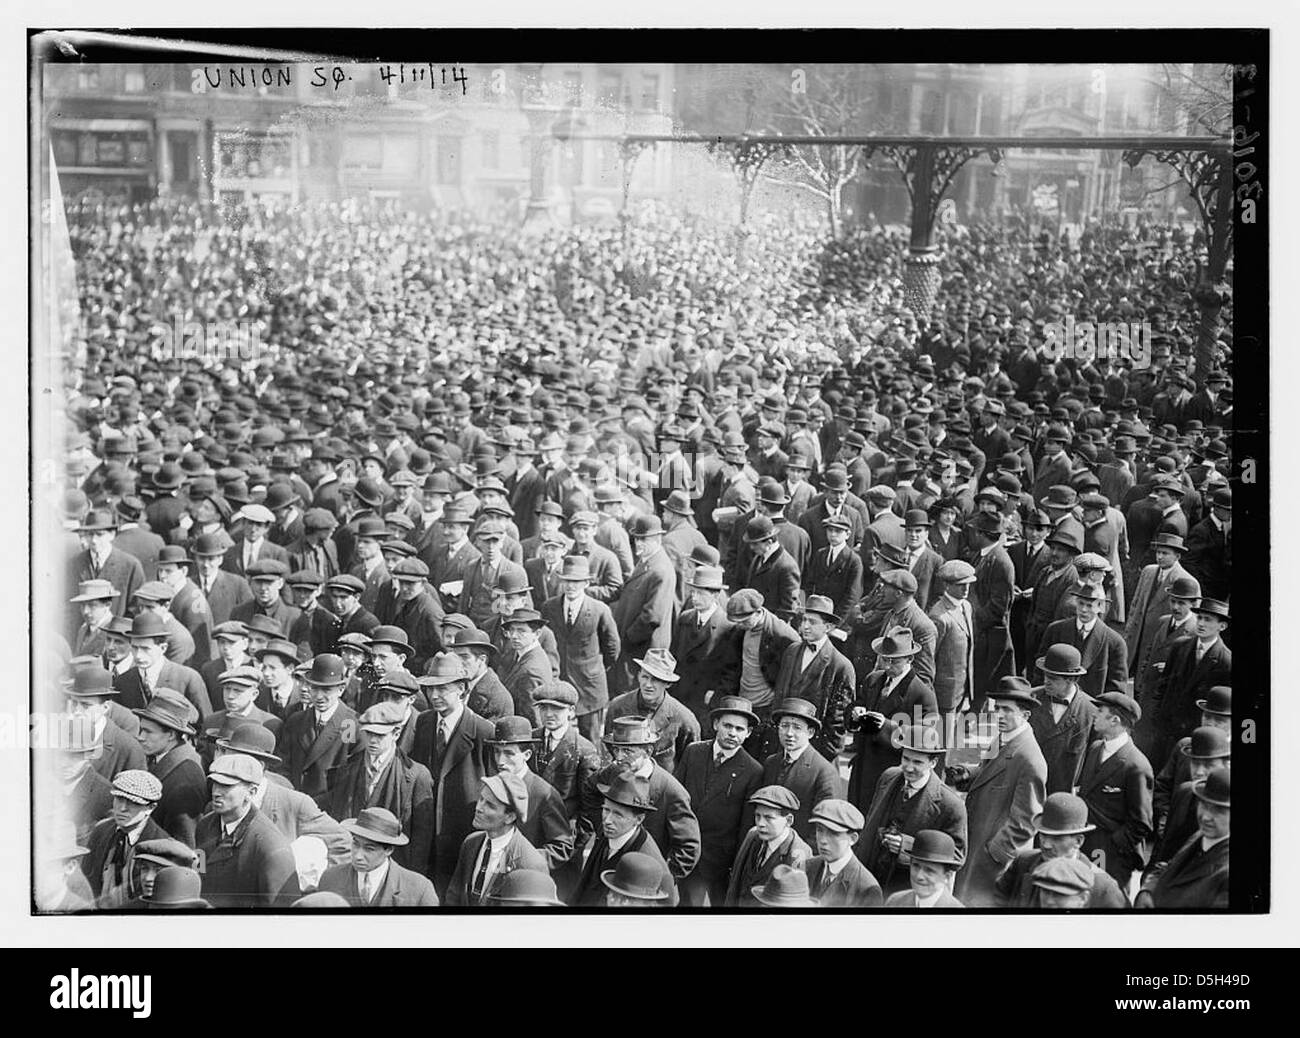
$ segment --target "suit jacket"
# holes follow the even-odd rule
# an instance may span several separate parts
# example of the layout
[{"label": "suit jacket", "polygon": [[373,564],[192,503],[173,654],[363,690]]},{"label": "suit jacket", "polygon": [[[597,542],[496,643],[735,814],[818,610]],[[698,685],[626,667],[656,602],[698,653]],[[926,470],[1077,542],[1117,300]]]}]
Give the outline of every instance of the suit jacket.
[{"label": "suit jacket", "polygon": [[1069,644],[1079,649],[1086,674],[1079,679],[1080,688],[1094,699],[1105,692],[1125,692],[1128,678],[1127,652],[1123,638],[1099,617],[1086,639],[1079,639],[1077,622],[1073,619],[1058,620],[1048,626],[1039,645],[1036,659],[1044,654],[1054,644]]},{"label": "suit jacket", "polygon": [[1182,561],[1189,572],[1199,579],[1204,596],[1227,600],[1230,593],[1231,548],[1230,535],[1226,535],[1211,517],[1207,517],[1192,527],[1187,536],[1187,551]]},{"label": "suit jacket", "polygon": [[[929,829],[945,832],[953,839],[958,855],[964,857],[967,850],[967,812],[961,798],[943,782],[937,772],[932,772],[925,787],[916,794],[917,804],[903,799],[905,780],[901,767],[891,767],[884,772],[872,793],[869,806],[864,813],[865,825],[854,851],[887,894],[907,889],[909,885],[909,859],[905,855],[918,832]],[[880,837],[892,824],[904,838],[904,855],[895,855],[880,842]]]},{"label": "suit jacket", "polygon": [[291,572],[302,570],[316,573],[326,581],[338,575],[340,571],[337,546],[333,540],[327,537],[319,547],[324,555],[323,562],[318,556],[313,546],[307,543],[306,539],[300,537],[286,547],[290,557]]},{"label": "suit jacket", "polygon": [[[244,561],[244,551],[245,539],[242,534],[234,538],[234,543],[228,548],[222,564],[222,569],[245,578],[247,577]],[[263,538],[256,555],[255,562],[270,559],[282,562],[287,565],[291,564],[289,553],[284,547],[274,543],[268,538]]]},{"label": "suit jacket", "polygon": [[427,588],[413,599],[397,601],[391,624],[403,629],[416,652],[407,659],[405,666],[413,674],[423,674],[425,663],[443,649],[441,629],[445,614],[440,600],[431,589]]},{"label": "suit jacket", "polygon": [[[624,661],[642,658],[646,650],[653,647],[668,648],[671,643],[676,611],[676,574],[669,556],[661,550],[648,560],[641,560],[636,563],[612,609],[616,627],[621,636]],[[623,676],[630,679],[633,675],[630,670]]]},{"label": "suit jacket", "polygon": [[724,605],[717,604],[703,625],[699,623],[697,610],[690,608],[681,613],[676,624],[671,648],[681,680],[673,686],[673,696],[694,713],[702,728],[706,727],[709,708],[705,701],[706,693],[735,688],[738,681],[737,662],[730,648],[731,636],[735,625],[726,618]]},{"label": "suit jacket", "polygon": [[210,639],[211,625],[211,614],[207,600],[194,582],[188,579],[169,604],[169,610],[175,619],[189,632],[194,644],[193,654],[187,664],[197,669],[211,658],[212,648]]},{"label": "suit jacket", "polygon": [[1079,772],[1092,737],[1092,726],[1097,712],[1091,698],[1081,690],[1077,690],[1059,722],[1053,721],[1051,700],[1044,694],[1031,713],[1030,722],[1035,738],[1047,764],[1047,793],[1072,792],[1079,779]]},{"label": "suit jacket", "polygon": [[515,714],[515,707],[513,699],[494,671],[488,669],[483,673],[466,698],[466,706],[481,718],[490,721]]},{"label": "suit jacket", "polygon": [[138,559],[116,547],[111,550],[98,571],[93,570],[89,551],[81,551],[74,560],[70,570],[71,589],[64,601],[76,595],[78,583],[94,579],[107,580],[118,593],[113,602],[113,613],[118,616],[126,615],[128,605],[138,590],[145,582],[144,571]]},{"label": "suit jacket", "polygon": [[[884,904],[884,908],[909,909],[917,909],[915,894],[910,889],[889,895]],[[966,907],[949,893],[943,893],[934,907],[949,909],[960,909]]]},{"label": "suit jacket", "polygon": [[134,557],[139,561],[147,579],[151,580],[156,579],[156,569],[158,555],[166,543],[159,535],[136,524],[118,529],[114,539],[114,545],[116,549]]},{"label": "suit jacket", "polygon": [[559,678],[574,686],[580,698],[574,712],[579,716],[603,709],[609,701],[607,671],[618,661],[622,641],[609,605],[585,595],[580,604],[576,622],[571,625],[567,622],[563,596],[556,596],[543,602],[540,613],[554,635],[559,658]]},{"label": "suit jacket", "polygon": [[234,607],[252,600],[251,589],[243,576],[223,568],[214,577],[211,589],[205,593],[208,608],[213,626],[229,621]]},{"label": "suit jacket", "polygon": [[324,812],[312,798],[284,784],[280,776],[275,776],[281,781],[267,780],[259,808],[262,812],[291,844],[300,836],[317,836],[326,845],[328,860],[332,866],[350,861],[351,837],[334,818]]},{"label": "suit jacket", "polygon": [[389,811],[398,819],[409,842],[394,849],[393,858],[398,864],[420,873],[426,872],[433,834],[433,795],[432,780],[427,769],[398,750],[381,774],[372,791],[367,793],[366,754],[360,751],[330,769],[326,777],[328,792],[324,807],[328,814],[335,819],[356,818],[364,808],[381,807]]},{"label": "suit jacket", "polygon": [[[1175,563],[1162,580],[1157,564],[1153,564],[1143,568],[1130,606],[1125,632],[1125,637],[1129,660],[1134,664],[1136,675],[1140,675],[1143,657],[1154,635],[1160,618],[1170,612],[1170,603],[1167,587],[1177,578],[1191,576],[1180,564]],[[1197,582],[1196,593],[1200,594],[1200,586]]]},{"label": "suit jacket", "polygon": [[753,894],[752,888],[766,884],[777,866],[784,865],[802,870],[813,857],[811,848],[794,829],[788,830],[775,850],[760,865],[759,857],[765,846],[758,836],[757,829],[750,828],[742,840],[733,863],[725,902],[726,906],[757,908],[763,907]]},{"label": "suit jacket", "polygon": [[[191,703],[201,718],[211,713],[212,709],[205,684],[197,672],[188,667],[166,660],[162,664],[154,689],[169,688],[179,692]],[[147,704],[139,671],[135,666],[114,677],[112,685],[120,691],[116,701],[129,710],[144,708]]]},{"label": "suit jacket", "polygon": [[1199,830],[1170,861],[1154,880],[1144,884],[1144,889],[1150,889],[1155,908],[1174,910],[1217,908],[1227,908],[1229,903],[1229,839],[1225,839],[1206,852],[1201,849],[1201,838]]},{"label": "suit jacket", "polygon": [[110,817],[97,823],[91,830],[85,843],[88,853],[81,858],[80,867],[99,908],[120,908],[130,897],[139,893],[130,887],[136,850],[141,842],[166,838],[170,835],[151,817],[146,821],[139,837],[133,844],[128,845],[124,866],[122,871],[123,883],[115,892],[104,889],[104,871],[114,848],[118,831],[116,824]]},{"label": "suit jacket", "polygon": [[475,804],[479,796],[481,779],[496,772],[486,740],[494,738],[494,726],[465,707],[440,759],[435,759],[435,744],[440,715],[435,711],[426,711],[417,718],[412,758],[427,768],[433,778],[435,798],[433,850],[431,872],[437,886],[444,886],[454,870],[461,844],[471,831]]},{"label": "suit jacket", "polygon": [[1012,590],[1014,585],[1014,568],[1005,549],[999,546],[980,557],[974,563],[977,579],[971,587],[970,597],[974,626],[977,636],[995,628],[1004,628],[1008,625]]},{"label": "suit jacket", "polygon": [[734,861],[743,830],[742,826],[749,797],[760,787],[763,768],[742,747],[719,767],[714,764],[715,743],[710,740],[693,743],[684,750],[674,775],[687,792],[700,827],[701,849],[699,861],[693,874],[696,878],[708,881],[725,877]]},{"label": "suit jacket", "polygon": [[[568,898],[570,905],[577,907],[605,907],[608,890],[601,878],[602,872],[614,870],[623,856],[634,852],[648,855],[667,867],[664,857],[657,844],[643,826],[639,826],[630,840],[615,853],[611,853],[607,839],[599,834],[593,842],[582,866],[578,868],[581,856],[575,857],[568,870],[566,886],[571,888]],[[675,884],[669,871],[667,882],[673,886],[674,898],[664,903],[670,905],[676,900]]]},{"label": "suit jacket", "polygon": [[1097,849],[1103,852],[1102,867],[1118,880],[1126,881],[1130,871],[1143,869],[1149,859],[1154,836],[1153,799],[1154,776],[1149,761],[1130,739],[1105,762],[1101,763],[1102,741],[1097,739],[1090,746],[1084,760],[1078,784],[1078,795],[1087,802],[1089,819],[1097,828],[1085,836],[1083,850],[1090,858]]},{"label": "suit jacket", "polygon": [[818,594],[831,598],[838,616],[846,617],[851,609],[860,601],[863,593],[863,564],[860,555],[846,544],[832,563],[829,557],[829,547],[823,547],[814,553],[807,572],[802,575],[803,591],[808,595]]},{"label": "suit jacket", "polygon": [[[658,809],[647,814],[642,823],[665,859],[674,880],[680,880],[692,874],[700,857],[701,841],[699,823],[692,808],[689,795],[678,780],[655,763],[649,776],[649,799]],[[594,783],[598,785],[610,783],[620,771],[619,764],[610,764],[594,775]],[[603,801],[598,792],[589,799],[596,805],[594,817],[589,820],[596,832],[600,831],[600,805]]]},{"label": "suit jacket", "polygon": [[1172,614],[1162,615],[1153,626],[1151,637],[1146,641],[1142,659],[1133,665],[1135,694],[1146,718],[1152,715],[1154,699],[1162,677],[1162,671],[1156,668],[1158,664],[1167,664],[1169,654],[1173,645],[1182,639],[1195,636],[1196,628],[1195,614],[1189,612],[1182,622],[1175,624]]},{"label": "suit jacket", "polygon": [[[430,568],[429,583],[442,595],[441,588],[444,584],[464,580],[469,565],[481,558],[481,554],[471,541],[467,540],[453,553],[449,554],[449,546],[440,543],[435,550],[429,551],[421,556]],[[442,602],[445,608],[456,605],[459,596],[443,595]]]},{"label": "suit jacket", "polygon": [[1059,607],[1065,596],[1079,581],[1078,573],[1073,564],[1068,565],[1058,574],[1054,576],[1049,564],[1044,565],[1040,570],[1034,586],[1034,592],[1030,602],[1029,614],[1026,620],[1025,639],[1026,653],[1030,658],[1026,660],[1026,666],[1032,676],[1035,651],[1040,644],[1048,626],[1055,621]]},{"label": "suit jacket", "polygon": [[372,613],[359,605],[347,618],[341,618],[323,609],[318,609],[313,612],[309,640],[313,653],[336,652],[338,639],[349,633],[359,633],[369,635],[379,624],[378,618]]},{"label": "suit jacket", "polygon": [[864,677],[858,689],[855,704],[884,715],[885,721],[879,729],[872,729],[865,720],[857,730],[854,741],[856,752],[848,784],[848,799],[863,810],[869,805],[879,780],[886,770],[900,764],[901,753],[894,741],[900,717],[906,717],[906,725],[921,724],[924,717],[937,713],[937,703],[933,690],[910,668],[888,695],[884,695],[887,677],[883,671],[871,672]]},{"label": "suit jacket", "polygon": [[190,743],[182,743],[170,751],[159,761],[152,761],[148,769],[161,781],[163,790],[162,796],[151,817],[173,837],[191,847],[195,846],[195,829],[199,818],[204,812],[208,799],[207,778],[198,754]]},{"label": "suit jacket", "polygon": [[543,857],[543,867],[550,873],[557,872],[573,857],[575,840],[562,797],[547,781],[531,769],[526,769],[522,777],[528,792],[527,818],[519,827],[519,831],[533,848]]},{"label": "suit jacket", "polygon": [[545,560],[538,558],[531,558],[524,561],[524,568],[533,590],[534,601],[543,602],[560,594],[562,590],[562,586],[559,580],[559,570],[552,574],[546,571]]},{"label": "suit jacket", "polygon": [[225,838],[220,815],[213,811],[199,819],[196,831],[196,848],[202,856],[202,896],[215,908],[275,907],[281,891],[297,875],[292,852],[285,836],[254,806],[235,829],[232,838]]},{"label": "suit jacket", "polygon": [[[547,860],[517,828],[506,847],[499,867],[485,890],[475,895],[471,889],[477,862],[484,843],[488,838],[486,833],[477,830],[466,837],[459,850],[455,867],[446,891],[445,904],[452,907],[475,906],[481,905],[491,897],[505,875],[518,870],[527,870],[548,874]],[[533,808],[530,800],[529,812]]]},{"label": "suit jacket", "polygon": [[356,871],[349,861],[331,866],[322,875],[317,887],[318,891],[338,894],[346,899],[350,906],[374,908],[430,908],[439,906],[439,900],[432,883],[423,875],[402,866],[390,858],[388,872],[378,892],[368,904],[361,897]]},{"label": "suit jacket", "polygon": [[276,752],[281,758],[284,772],[294,787],[323,806],[328,792],[327,773],[353,751],[357,743],[357,713],[341,701],[318,737],[314,735],[315,711],[311,709],[295,711],[286,718],[279,733]]},{"label": "suit jacket", "polygon": [[532,693],[554,681],[554,670],[550,660],[539,642],[521,656],[507,659],[503,662],[499,675],[502,683],[514,701],[516,715],[535,720]]},{"label": "suit jacket", "polygon": [[968,599],[953,600],[941,594],[927,615],[935,627],[934,664],[934,689],[937,709],[943,712],[953,711],[962,701],[964,696],[973,697],[973,657],[974,639],[971,607]]},{"label": "suit jacket", "polygon": [[775,702],[788,698],[802,698],[817,705],[821,728],[813,740],[817,748],[834,756],[838,754],[839,741],[844,729],[844,712],[854,699],[856,682],[853,666],[828,636],[805,669],[803,663],[806,647],[802,640],[786,648],[782,655],[777,680],[774,686]]},{"label": "suit jacket", "polygon": [[823,887],[828,864],[819,856],[814,856],[805,863],[811,894],[821,908],[849,908],[880,907],[884,901],[881,886],[864,864],[851,854],[847,862],[835,876],[827,879]]},{"label": "suit jacket", "polygon": [[937,571],[945,560],[942,556],[924,543],[922,553],[909,569],[917,581],[918,589],[914,597],[917,604],[924,612],[932,605],[935,597],[943,593],[942,583],[937,578]]},{"label": "suit jacket", "polygon": [[752,558],[742,586],[751,588],[762,594],[765,606],[782,619],[789,621],[800,607],[800,570],[795,559],[779,544],[766,559]]},{"label": "suit jacket", "polygon": [[67,795],[67,813],[75,828],[75,839],[80,844],[84,843],[90,831],[97,823],[108,818],[111,810],[113,797],[111,782],[92,768],[87,768]]},{"label": "suit jacket", "polygon": [[[813,838],[810,816],[815,805],[826,799],[844,797],[844,784],[836,767],[809,744],[791,766],[785,767],[783,750],[766,757],[760,786],[781,785],[794,793],[800,805],[795,815],[794,829],[805,841]],[[744,825],[752,825],[753,809],[747,807]]]},{"label": "suit jacket", "polygon": [[[1220,638],[1207,650],[1199,664],[1194,656],[1198,639],[1194,636],[1173,644],[1158,689],[1153,714],[1153,727],[1167,746],[1199,724],[1200,712],[1195,702],[1205,697],[1211,687],[1218,685],[1232,686],[1232,654]],[[1163,760],[1164,753],[1156,753],[1156,759]]]},{"label": "suit jacket", "polygon": [[[1032,882],[1031,877],[1034,870],[1043,859],[1042,849],[1032,848],[1020,852],[1009,868],[998,881],[998,907],[1019,908],[1042,908],[1040,889]],[[1093,873],[1093,887],[1086,907],[1092,909],[1124,909],[1129,907],[1129,901],[1112,876],[1092,862],[1087,854],[1080,854],[1081,859],[1091,864]]]},{"label": "suit jacket", "polygon": [[972,778],[965,802],[968,826],[968,849],[966,861],[957,878],[955,893],[964,904],[971,907],[990,907],[996,902],[996,881],[1020,851],[1031,846],[1035,832],[1031,820],[1041,811],[1046,795],[1046,763],[1028,724],[1001,745],[995,758],[984,761]]},{"label": "suit jacket", "polygon": [[1070,485],[1071,463],[1066,453],[1063,451],[1054,457],[1040,459],[1037,473],[1030,493],[1036,501],[1041,500],[1053,485]]},{"label": "suit jacket", "polygon": [[593,831],[586,820],[600,810],[600,804],[584,800],[594,792],[593,778],[600,767],[599,753],[593,744],[579,733],[575,725],[570,724],[556,746],[549,753],[545,747],[546,730],[538,727],[532,734],[537,741],[528,765],[553,788],[563,803],[566,817],[579,831],[578,844],[584,843]]},{"label": "suit jacket", "polygon": [[[820,500],[812,501],[798,521],[798,525],[803,528],[809,536],[812,552],[816,554],[828,546],[825,530],[823,523],[829,512],[824,496]],[[848,550],[855,552],[863,537],[866,525],[860,512],[846,505],[841,508],[841,513],[851,526],[846,546]]]},{"label": "suit jacket", "polygon": [[491,586],[502,576],[513,573],[521,577],[527,577],[523,567],[501,557],[495,578],[489,574],[487,561],[480,557],[469,562],[464,571],[464,585],[457,599],[456,611],[469,616],[474,623],[480,627],[493,613],[491,606],[492,592]]}]

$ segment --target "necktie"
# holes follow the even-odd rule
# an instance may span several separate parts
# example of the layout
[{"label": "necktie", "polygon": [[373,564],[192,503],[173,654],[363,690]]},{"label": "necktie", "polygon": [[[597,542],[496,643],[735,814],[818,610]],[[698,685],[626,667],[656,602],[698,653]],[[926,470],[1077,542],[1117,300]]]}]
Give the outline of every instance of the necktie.
[{"label": "necktie", "polygon": [[787,770],[792,767],[796,759],[786,754],[783,759],[783,767]]},{"label": "necktie", "polygon": [[146,705],[151,700],[153,692],[151,683],[147,672],[140,670],[140,679],[142,688],[142,692]]},{"label": "necktie", "polygon": [[324,723],[319,714],[315,714],[313,720],[313,741],[320,737],[324,727]]},{"label": "necktie", "polygon": [[251,542],[246,542],[244,556],[244,569],[246,570],[252,565],[256,558],[255,547]]},{"label": "necktie", "polygon": [[124,830],[119,830],[116,836],[111,860],[114,871],[114,884],[119,886],[122,882],[124,869],[126,863],[128,844],[128,833]]},{"label": "necktie", "polygon": [[447,736],[445,722],[439,722],[435,744],[435,759],[441,760],[446,748]]},{"label": "necktie", "polygon": [[485,837],[483,846],[481,863],[474,876],[471,892],[476,900],[481,899],[491,856],[490,839]]},{"label": "necktie", "polygon": [[1201,661],[1206,651],[1206,644],[1198,640],[1197,643],[1195,658],[1198,663]]},{"label": "necktie", "polygon": [[714,767],[719,769],[723,766],[725,759],[723,753],[720,751],[716,751],[714,755]]}]

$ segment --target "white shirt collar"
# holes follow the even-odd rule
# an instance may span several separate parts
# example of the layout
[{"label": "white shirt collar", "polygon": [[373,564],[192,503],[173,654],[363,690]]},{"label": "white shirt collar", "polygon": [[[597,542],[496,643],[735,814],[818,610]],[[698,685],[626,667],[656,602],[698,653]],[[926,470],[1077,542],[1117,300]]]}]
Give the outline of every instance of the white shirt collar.
[{"label": "white shirt collar", "polygon": [[1130,735],[1126,732],[1121,732],[1119,735],[1112,738],[1103,740],[1103,757],[1108,758],[1123,747],[1130,741]]},{"label": "white shirt collar", "polygon": [[843,857],[834,861],[825,861],[825,867],[828,873],[832,876],[837,876],[848,863],[853,856],[851,848]]},{"label": "white shirt collar", "polygon": [[462,702],[451,714],[444,716],[440,716],[439,723],[449,735],[455,729],[465,709]]},{"label": "white shirt collar", "polygon": [[817,655],[827,643],[829,639],[829,635],[823,635],[814,645],[809,646],[804,642],[804,652],[805,656]]},{"label": "white shirt collar", "polygon": [[919,908],[932,908],[937,907],[938,903],[942,898],[945,892],[941,889],[933,895],[922,898],[914,894],[915,905]]},{"label": "white shirt collar", "polygon": [[739,752],[740,747],[730,751],[724,750],[715,738],[713,745],[713,753],[715,757],[720,753],[723,758],[723,764],[729,760]]},{"label": "white shirt collar", "polygon": [[717,608],[717,604],[715,600],[704,612],[697,612],[697,623],[702,625],[707,623]]},{"label": "white shirt collar", "polygon": [[388,873],[391,861],[386,855],[382,862],[374,869],[366,873],[358,873],[358,887],[365,889],[369,897],[373,897],[382,887]]},{"label": "white shirt collar", "polygon": [[335,700],[326,712],[315,711],[316,717],[319,723],[324,724],[330,720],[337,710],[340,702],[339,698]]},{"label": "white shirt collar", "polygon": [[611,855],[616,853],[622,849],[636,834],[641,827],[637,826],[621,836],[609,840],[609,851]]},{"label": "white shirt collar", "polygon": [[783,755],[788,757],[795,761],[799,760],[803,753],[807,751],[810,745],[810,743],[796,751],[789,751],[782,747],[782,751]]},{"label": "white shirt collar", "polygon": [[1229,839],[1228,835],[1211,840],[1201,836],[1201,846],[1202,852],[1207,852],[1215,846]]}]

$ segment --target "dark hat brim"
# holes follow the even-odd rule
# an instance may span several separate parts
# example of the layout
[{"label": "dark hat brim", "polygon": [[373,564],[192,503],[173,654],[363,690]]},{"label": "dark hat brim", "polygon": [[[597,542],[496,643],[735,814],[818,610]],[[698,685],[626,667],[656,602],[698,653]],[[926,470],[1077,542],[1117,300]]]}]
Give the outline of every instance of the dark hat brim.
[{"label": "dark hat brim", "polygon": [[612,891],[621,895],[642,900],[667,900],[670,896],[667,892],[659,891],[652,894],[642,891],[627,890],[616,885],[613,881],[616,869],[610,869],[600,872],[601,882]]},{"label": "dark hat brim", "polygon": [[345,819],[340,824],[343,829],[352,835],[358,835],[373,842],[393,846],[404,846],[409,843],[409,839],[405,834],[399,832],[396,836],[370,829],[359,824],[357,819]]}]

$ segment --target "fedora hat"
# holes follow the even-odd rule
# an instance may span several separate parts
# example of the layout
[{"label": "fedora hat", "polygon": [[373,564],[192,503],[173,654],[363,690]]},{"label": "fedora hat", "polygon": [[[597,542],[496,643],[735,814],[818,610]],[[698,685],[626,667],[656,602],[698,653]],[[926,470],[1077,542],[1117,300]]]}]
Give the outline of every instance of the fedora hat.
[{"label": "fedora hat", "polygon": [[668,649],[660,648],[651,648],[646,651],[645,655],[642,659],[633,661],[641,670],[653,677],[666,682],[674,682],[679,681],[681,676],[675,672],[676,660]]},{"label": "fedora hat", "polygon": [[1193,785],[1192,792],[1195,797],[1207,803],[1222,807],[1230,807],[1230,793],[1231,771],[1226,767],[1215,767],[1206,778],[1198,781]]},{"label": "fedora hat", "polygon": [[512,626],[526,625],[535,630],[547,625],[536,610],[524,608],[516,610],[512,615],[502,617],[501,626],[504,630]]},{"label": "fedora hat", "polygon": [[771,907],[812,907],[818,903],[811,898],[807,874],[802,868],[796,869],[787,865],[777,865],[765,884],[752,886],[751,891],[754,898],[764,905]]},{"label": "fedora hat", "polygon": [[881,657],[890,658],[909,657],[915,655],[921,651],[919,646],[915,644],[910,628],[900,627],[893,627],[881,637],[873,640],[871,644],[872,651]]},{"label": "fedora hat", "polygon": [[833,625],[838,625],[842,619],[834,612],[834,604],[830,598],[820,595],[809,595],[802,609],[802,613],[818,615]]},{"label": "fedora hat", "polygon": [[242,754],[250,756],[269,764],[276,765],[281,764],[281,758],[273,752],[276,742],[276,735],[259,722],[249,721],[238,725],[227,738],[216,738],[216,746],[227,754]]},{"label": "fedora hat", "polygon": [[1227,603],[1217,599],[1209,598],[1201,598],[1198,604],[1192,607],[1192,613],[1214,616],[1226,621],[1230,619],[1229,608]]},{"label": "fedora hat", "polygon": [[118,690],[112,686],[112,674],[103,667],[96,657],[94,661],[78,667],[74,670],[70,683],[64,690],[65,695],[72,698],[96,698],[118,695]]},{"label": "fedora hat", "polygon": [[648,720],[640,716],[626,716],[612,720],[612,731],[603,737],[602,741],[607,747],[624,746],[655,746],[658,741],[658,736]]},{"label": "fedora hat", "polygon": [[745,717],[749,722],[751,729],[756,728],[760,722],[758,717],[753,711],[749,701],[741,696],[725,696],[714,700],[714,704],[709,712],[710,719],[715,720],[723,714],[733,714]]},{"label": "fedora hat", "polygon": [[1055,545],[1065,548],[1077,556],[1082,553],[1082,542],[1081,535],[1074,529],[1059,528],[1046,537],[1046,544]]},{"label": "fedora hat", "polygon": [[589,581],[591,577],[589,559],[585,556],[578,556],[570,555],[563,558],[561,565],[560,580],[575,581]]},{"label": "fedora hat", "polygon": [[1071,509],[1077,504],[1078,494],[1071,486],[1059,484],[1050,487],[1046,495],[1040,499],[1040,504],[1046,509]]},{"label": "fedora hat", "polygon": [[458,631],[452,639],[452,648],[466,647],[474,649],[481,649],[489,655],[494,656],[498,654],[499,650],[486,633],[476,628],[466,628]]},{"label": "fedora hat", "polygon": [[615,868],[602,871],[600,877],[605,886],[615,893],[642,900],[667,900],[671,895],[662,888],[666,870],[660,861],[649,855],[637,852],[630,852],[621,856]]},{"label": "fedora hat", "polygon": [[1052,836],[1078,835],[1095,830],[1096,826],[1088,823],[1088,810],[1086,802],[1082,798],[1068,792],[1057,792],[1048,796],[1044,803],[1042,811],[1034,816],[1031,823],[1037,832]]},{"label": "fedora hat", "polygon": [[906,549],[887,542],[882,542],[873,549],[874,553],[892,565],[898,567],[904,567],[908,565],[910,557]]},{"label": "fedora hat", "polygon": [[657,515],[646,515],[642,514],[635,517],[631,525],[629,532],[633,538],[643,538],[662,535],[664,532],[662,522]]},{"label": "fedora hat", "polygon": [[80,582],[78,586],[78,594],[68,601],[74,603],[115,599],[119,593],[108,580],[94,579]]},{"label": "fedora hat", "polygon": [[912,860],[947,866],[960,866],[963,860],[952,837],[946,832],[926,828],[916,833],[909,855]]},{"label": "fedora hat", "polygon": [[988,693],[988,698],[997,701],[1011,701],[1027,706],[1037,705],[1039,701],[1029,683],[1026,679],[1016,676],[1005,676],[1000,678],[995,689]]},{"label": "fedora hat", "polygon": [[723,569],[719,566],[697,565],[691,577],[685,582],[688,586],[710,591],[724,591],[728,588],[723,579]]},{"label": "fedora hat", "polygon": [[492,738],[483,740],[488,745],[500,745],[533,744],[538,741],[533,735],[532,723],[523,717],[515,716],[508,716],[496,719]]},{"label": "fedora hat", "polygon": [[1057,676],[1070,677],[1082,677],[1088,672],[1082,665],[1080,652],[1076,647],[1067,643],[1058,643],[1049,647],[1046,653],[1037,659],[1036,666],[1040,671]]},{"label": "fedora hat", "polygon": [[1221,716],[1230,717],[1232,713],[1231,698],[1231,688],[1227,686],[1213,686],[1208,691],[1205,698],[1197,700],[1195,704],[1201,712]]},{"label": "fedora hat", "polygon": [[664,511],[684,516],[694,516],[690,503],[690,498],[686,491],[680,490],[674,490],[666,498],[662,506]]},{"label": "fedora hat", "polygon": [[447,651],[433,656],[426,664],[425,673],[416,679],[422,687],[439,687],[456,683],[466,683],[467,679],[464,668],[459,658]]},{"label": "fedora hat", "polygon": [[145,708],[136,708],[132,712],[141,718],[147,718],[167,728],[185,735],[195,736],[196,732],[191,722],[197,719],[197,712],[188,699],[178,691],[166,688],[157,688]]},{"label": "fedora hat", "polygon": [[191,867],[170,865],[161,869],[155,877],[151,895],[140,897],[151,909],[211,909],[210,903],[201,897],[202,880],[200,874]]},{"label": "fedora hat", "polygon": [[1182,553],[1186,551],[1186,546],[1183,537],[1174,533],[1164,532],[1160,532],[1153,537],[1150,543],[1152,548],[1168,548]]},{"label": "fedora hat", "polygon": [[817,713],[817,707],[811,702],[801,698],[791,697],[780,701],[770,714],[773,721],[777,721],[782,717],[790,717],[802,719],[816,730],[820,731],[821,723]]},{"label": "fedora hat", "polygon": [[340,823],[341,827],[351,835],[360,836],[373,842],[393,846],[404,846],[409,843],[409,838],[403,832],[400,822],[392,812],[380,807],[367,807],[360,811],[355,818],[345,819]]},{"label": "fedora hat", "polygon": [[598,783],[596,787],[604,798],[621,805],[645,812],[655,811],[657,808],[650,798],[650,787],[648,779],[634,775],[628,770],[614,777],[608,784]]}]

